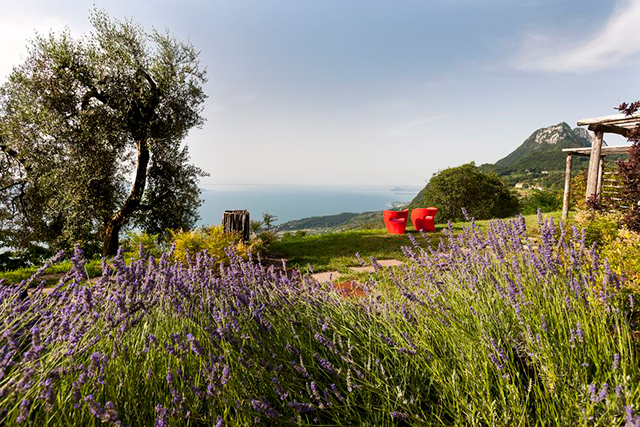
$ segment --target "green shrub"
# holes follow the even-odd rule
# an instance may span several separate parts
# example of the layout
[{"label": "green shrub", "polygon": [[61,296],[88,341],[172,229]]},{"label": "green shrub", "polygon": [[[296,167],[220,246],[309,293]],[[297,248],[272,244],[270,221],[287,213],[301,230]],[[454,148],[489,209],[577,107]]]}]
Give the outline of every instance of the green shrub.
[{"label": "green shrub", "polygon": [[476,167],[473,163],[443,170],[434,175],[427,184],[409,205],[410,209],[421,207],[435,206],[439,209],[436,219],[439,222],[462,220],[463,216],[462,208],[466,209],[469,215],[477,219],[502,218],[514,215],[519,212],[519,199],[500,180],[497,175],[490,173],[485,173]]},{"label": "green shrub", "polygon": [[587,174],[588,170],[585,169],[574,176],[571,180],[570,204],[570,208],[571,207],[577,210],[586,209],[586,199],[585,201],[586,188]]},{"label": "green shrub", "polygon": [[574,221],[579,228],[584,228],[586,235],[586,243],[590,245],[595,242],[599,245],[606,245],[615,239],[618,235],[618,231],[622,223],[623,214],[619,212],[605,212],[588,209],[577,210]]},{"label": "green shrub", "polygon": [[562,194],[556,191],[550,190],[534,190],[532,193],[524,197],[521,201],[521,213],[525,215],[535,213],[539,210],[544,213],[556,211],[562,209]]},{"label": "green shrub", "polygon": [[612,270],[618,274],[624,274],[630,281],[636,285],[640,284],[640,232],[632,231],[625,229],[621,229],[618,233],[617,237],[604,246],[601,253],[602,257],[607,258]]},{"label": "green shrub", "polygon": [[225,252],[225,248],[233,248],[238,255],[246,259],[248,246],[241,242],[241,235],[237,233],[226,233],[221,226],[209,226],[187,231],[183,231],[171,232],[172,236],[171,243],[176,246],[173,253],[174,259],[184,262],[190,262],[188,258],[192,258],[198,253],[206,250],[209,255],[215,258],[217,262],[228,262],[229,258]]},{"label": "green shrub", "polygon": [[275,232],[271,231],[263,231],[257,235],[256,240],[260,240],[263,245],[267,246],[277,239],[277,236]]},{"label": "green shrub", "polygon": [[122,246],[125,254],[125,259],[133,257],[138,257],[139,255],[140,246],[142,245],[143,249],[155,258],[159,258],[166,249],[165,245],[161,244],[158,234],[151,234],[144,232],[129,231],[126,234],[122,242]]}]

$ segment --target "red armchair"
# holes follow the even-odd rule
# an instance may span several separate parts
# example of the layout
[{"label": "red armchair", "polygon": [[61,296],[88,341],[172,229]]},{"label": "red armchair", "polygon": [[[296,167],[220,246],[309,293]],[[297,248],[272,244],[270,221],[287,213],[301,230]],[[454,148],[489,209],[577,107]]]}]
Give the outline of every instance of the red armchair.
[{"label": "red armchair", "polygon": [[397,211],[383,210],[383,217],[388,233],[393,234],[404,234],[407,223],[409,214],[409,209],[401,211]]},{"label": "red armchair", "polygon": [[418,208],[413,210],[411,214],[411,219],[415,229],[420,231],[435,232],[435,227],[434,218],[437,212],[437,208],[433,207],[427,208]]}]

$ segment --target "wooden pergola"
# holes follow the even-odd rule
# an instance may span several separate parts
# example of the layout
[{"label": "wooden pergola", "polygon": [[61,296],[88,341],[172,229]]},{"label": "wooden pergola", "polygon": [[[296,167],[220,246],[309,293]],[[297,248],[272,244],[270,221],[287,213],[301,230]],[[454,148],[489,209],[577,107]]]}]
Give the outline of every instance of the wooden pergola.
[{"label": "wooden pergola", "polygon": [[568,217],[572,160],[573,155],[590,157],[589,163],[585,199],[589,199],[593,197],[599,199],[602,187],[604,164],[603,158],[608,155],[621,154],[628,154],[629,146],[603,146],[604,133],[613,133],[628,137],[630,133],[640,122],[640,113],[629,116],[621,114],[578,120],[577,126],[588,126],[589,130],[594,132],[595,136],[592,140],[592,146],[588,148],[574,148],[562,149],[566,154],[565,181],[562,218],[566,220]]}]

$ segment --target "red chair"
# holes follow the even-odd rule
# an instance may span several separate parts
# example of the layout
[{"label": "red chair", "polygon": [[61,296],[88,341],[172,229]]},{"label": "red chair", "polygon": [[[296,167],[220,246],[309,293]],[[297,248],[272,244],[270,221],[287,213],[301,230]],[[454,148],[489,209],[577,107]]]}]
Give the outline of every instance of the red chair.
[{"label": "red chair", "polygon": [[411,214],[411,219],[415,229],[420,231],[435,232],[435,227],[434,218],[437,212],[437,208],[433,207],[427,208],[418,208],[413,210]]},{"label": "red chair", "polygon": [[387,231],[391,234],[404,234],[408,219],[409,209],[401,211],[397,211],[383,210],[383,217]]}]

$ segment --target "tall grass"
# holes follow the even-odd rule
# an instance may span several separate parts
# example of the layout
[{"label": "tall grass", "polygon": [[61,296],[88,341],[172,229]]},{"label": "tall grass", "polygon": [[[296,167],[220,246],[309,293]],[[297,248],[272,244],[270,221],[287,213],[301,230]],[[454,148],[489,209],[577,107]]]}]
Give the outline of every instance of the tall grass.
[{"label": "tall grass", "polygon": [[245,425],[249,424],[314,425],[636,425],[639,400],[637,348],[633,338],[633,302],[620,285],[619,280],[586,244],[578,231],[559,228],[550,220],[541,219],[539,239],[528,239],[523,219],[507,222],[494,222],[485,233],[473,224],[458,236],[449,231],[437,250],[423,249],[417,241],[405,251],[412,262],[364,284],[365,298],[345,298],[333,289],[301,275],[243,260],[229,251],[230,264],[220,267],[204,252],[189,264],[172,263],[167,253],[158,260],[145,256],[127,266],[120,255],[103,267],[103,276],[93,285],[84,280],[80,252],[73,257],[74,268],[49,295],[41,289],[27,296],[20,286],[0,290],[0,316],[3,330],[0,340],[0,407],[5,424],[96,425]]}]

